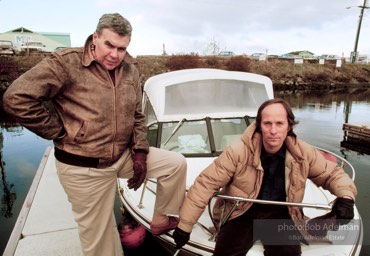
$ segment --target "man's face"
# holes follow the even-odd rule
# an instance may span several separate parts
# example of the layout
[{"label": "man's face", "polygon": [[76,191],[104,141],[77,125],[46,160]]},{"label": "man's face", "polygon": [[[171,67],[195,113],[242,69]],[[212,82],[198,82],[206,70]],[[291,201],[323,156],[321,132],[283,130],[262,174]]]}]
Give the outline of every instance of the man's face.
[{"label": "man's face", "polygon": [[266,106],[261,113],[261,128],[263,143],[266,152],[271,153],[276,153],[282,146],[287,136],[288,132],[290,128],[288,123],[287,112],[281,103],[276,103]]},{"label": "man's face", "polygon": [[94,55],[95,59],[101,63],[108,70],[112,70],[118,66],[122,61],[126,54],[127,48],[130,42],[130,36],[122,36],[116,33],[109,29],[103,29],[100,35],[95,32],[93,35],[93,42],[95,45],[95,51]]}]

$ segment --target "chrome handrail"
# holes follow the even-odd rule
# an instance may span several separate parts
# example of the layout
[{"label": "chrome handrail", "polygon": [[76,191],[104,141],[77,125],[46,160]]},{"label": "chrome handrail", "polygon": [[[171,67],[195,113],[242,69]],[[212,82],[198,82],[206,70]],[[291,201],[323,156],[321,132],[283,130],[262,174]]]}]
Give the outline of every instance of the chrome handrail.
[{"label": "chrome handrail", "polygon": [[234,196],[220,195],[216,195],[213,197],[218,197],[223,199],[230,200],[255,203],[264,204],[280,205],[287,206],[301,207],[312,208],[318,209],[331,210],[332,207],[329,205],[318,204],[302,203],[287,202],[279,201],[275,201],[256,199],[246,198]]},{"label": "chrome handrail", "polygon": [[336,154],[328,150],[315,146],[312,146],[315,148],[323,152],[330,154],[334,156],[341,161],[341,165],[339,165],[340,167],[344,169],[344,166],[346,166],[346,164],[351,171],[353,173],[350,176],[353,181],[355,180],[355,169],[351,163],[343,157]]},{"label": "chrome handrail", "polygon": [[[230,196],[222,194],[219,192],[215,192],[208,202],[208,207],[209,215],[213,223],[217,230],[209,239],[209,241],[215,241],[216,238],[223,224],[225,224],[240,202],[246,202],[262,204],[278,205],[285,206],[289,206],[307,208],[312,208],[331,211],[332,207],[330,205],[303,203],[287,202],[256,199],[240,197],[236,196]],[[211,204],[213,198],[220,198],[226,200],[234,201],[232,207],[225,217],[224,215],[225,200],[224,202],[223,208],[221,212],[220,223],[217,225],[214,220],[212,213],[212,209]]]}]

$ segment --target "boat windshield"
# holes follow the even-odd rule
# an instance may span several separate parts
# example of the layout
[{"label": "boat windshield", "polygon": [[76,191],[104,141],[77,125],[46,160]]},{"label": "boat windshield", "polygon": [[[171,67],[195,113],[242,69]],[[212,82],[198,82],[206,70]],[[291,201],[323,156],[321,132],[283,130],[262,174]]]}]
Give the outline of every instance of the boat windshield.
[{"label": "boat windshield", "polygon": [[[240,117],[236,118],[213,119],[209,118],[200,120],[184,120],[181,122],[181,126],[178,126],[179,122],[174,122],[154,123],[148,127],[148,138],[150,145],[172,151],[178,152],[187,155],[187,154],[203,156],[204,155],[218,155],[229,145],[234,141],[239,138],[246,128],[253,120],[253,118]],[[174,129],[177,132],[173,133]]]}]

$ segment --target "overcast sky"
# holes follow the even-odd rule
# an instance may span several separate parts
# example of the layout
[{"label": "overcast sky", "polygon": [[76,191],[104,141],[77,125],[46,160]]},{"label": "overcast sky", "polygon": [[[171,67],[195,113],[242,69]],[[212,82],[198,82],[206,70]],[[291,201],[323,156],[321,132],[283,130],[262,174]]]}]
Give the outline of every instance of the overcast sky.
[{"label": "overcast sky", "polygon": [[[163,54],[163,44],[167,54],[207,53],[207,47],[214,42],[222,50],[233,51],[237,54],[251,54],[257,52],[268,52],[268,54],[281,54],[298,50],[308,50],[317,55],[326,54],[334,54],[348,56],[354,49],[361,8],[364,0],[129,0],[66,0],[62,1],[30,0],[0,0],[0,34],[19,27],[24,27],[35,32],[57,32],[70,34],[72,46],[82,46],[87,36],[93,33],[99,18],[105,13],[118,12],[130,20],[134,29],[129,51],[132,55],[157,54]],[[366,9],[364,13],[358,47],[360,54],[370,55],[370,9]]]}]

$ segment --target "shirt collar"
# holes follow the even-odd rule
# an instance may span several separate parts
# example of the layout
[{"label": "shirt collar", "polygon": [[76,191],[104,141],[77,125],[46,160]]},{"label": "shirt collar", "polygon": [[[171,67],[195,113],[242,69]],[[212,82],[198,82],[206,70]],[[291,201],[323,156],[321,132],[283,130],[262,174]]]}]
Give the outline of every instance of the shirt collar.
[{"label": "shirt collar", "polygon": [[268,154],[265,149],[263,145],[262,147],[261,154],[263,157],[274,156],[272,157],[276,156],[282,158],[284,158],[285,157],[286,147],[284,143],[283,145],[276,153],[272,154]]}]

